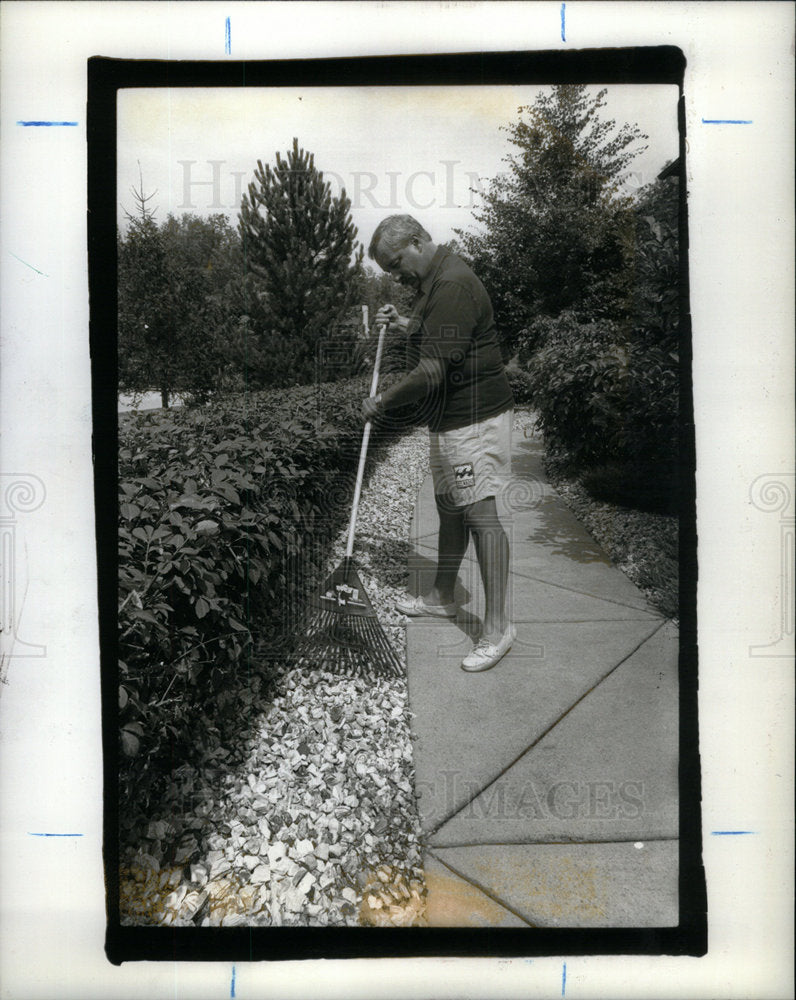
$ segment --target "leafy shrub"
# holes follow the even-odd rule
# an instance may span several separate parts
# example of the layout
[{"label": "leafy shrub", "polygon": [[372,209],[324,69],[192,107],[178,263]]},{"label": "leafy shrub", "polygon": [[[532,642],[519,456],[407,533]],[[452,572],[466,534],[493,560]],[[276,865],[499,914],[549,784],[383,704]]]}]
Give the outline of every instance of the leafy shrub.
[{"label": "leafy shrub", "polygon": [[641,194],[636,211],[637,220],[634,250],[633,315],[637,326],[642,329],[663,348],[674,350],[678,349],[680,296],[679,279],[679,192],[677,179],[672,177],[652,183]]},{"label": "leafy shrub", "polygon": [[516,405],[527,405],[533,402],[533,386],[531,377],[528,371],[523,368],[519,363],[516,356],[510,360],[505,369],[512,391]]},{"label": "leafy shrub", "polygon": [[610,461],[645,468],[677,462],[679,381],[677,356],[637,331],[628,331],[612,321],[604,320],[586,324],[579,322],[570,312],[553,319],[538,320],[532,333],[542,345],[527,362],[532,384],[533,405],[537,408],[547,445],[556,454],[566,453],[575,465],[585,468]]},{"label": "leafy shrub", "polygon": [[[576,471],[592,470],[587,482],[593,495],[646,510],[674,511],[678,506],[677,477],[679,426],[679,197],[677,180],[672,178],[648,185],[631,211],[627,206],[615,214],[610,232],[616,245],[613,257],[602,270],[592,268],[580,298],[560,313],[547,302],[546,313],[533,316],[530,310],[515,338],[518,352],[511,376],[516,397],[528,401],[537,409],[551,457],[565,458]],[[527,373],[522,380],[515,369]]]},{"label": "leafy shrub", "polygon": [[[138,794],[161,775],[165,763],[198,744],[211,746],[221,716],[233,709],[233,680],[239,671],[248,671],[256,631],[284,636],[301,610],[303,581],[289,571],[307,541],[330,534],[348,514],[362,431],[360,404],[369,389],[366,378],[230,398],[212,407],[126,414],[120,418],[119,481],[119,602],[120,710],[123,795]],[[374,428],[375,446],[396,428]]]}]

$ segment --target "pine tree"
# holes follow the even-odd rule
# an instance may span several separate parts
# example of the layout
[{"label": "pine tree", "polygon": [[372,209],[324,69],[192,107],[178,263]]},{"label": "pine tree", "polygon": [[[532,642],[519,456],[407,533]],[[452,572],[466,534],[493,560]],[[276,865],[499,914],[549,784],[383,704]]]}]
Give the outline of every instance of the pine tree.
[{"label": "pine tree", "polygon": [[157,192],[145,196],[142,178],[139,188],[131,190],[137,207],[136,215],[126,212],[128,223],[127,233],[117,233],[118,273],[118,384],[120,389],[137,392],[155,390],[160,392],[163,407],[168,407],[177,379],[177,353],[174,348],[168,304],[169,288],[165,242],[149,203]]},{"label": "pine tree", "polygon": [[361,274],[363,249],[356,241],[357,231],[350,214],[351,203],[344,191],[332,198],[331,185],[315,167],[313,154],[306,153],[295,140],[285,159],[277,152],[275,167],[258,161],[255,177],[241,203],[239,222],[247,268],[251,271],[253,298],[249,311],[251,320],[245,348],[249,383],[284,384],[333,379],[338,373],[323,360],[335,356],[335,350],[324,350],[325,346],[345,347],[351,339],[350,324],[346,330],[346,315],[354,304],[357,282]]},{"label": "pine tree", "polygon": [[541,315],[555,316],[565,309],[574,309],[584,320],[622,312],[626,307],[629,258],[632,254],[634,223],[629,201],[620,192],[626,169],[644,147],[638,145],[646,138],[636,126],[603,119],[606,90],[589,97],[585,85],[562,85],[539,95],[533,105],[518,108],[519,120],[503,128],[518,152],[504,159],[509,170],[492,181],[484,197],[484,207],[473,214],[484,230],[474,233],[457,230],[463,249],[490,292],[507,343],[506,354],[512,353],[518,338],[534,317]]}]

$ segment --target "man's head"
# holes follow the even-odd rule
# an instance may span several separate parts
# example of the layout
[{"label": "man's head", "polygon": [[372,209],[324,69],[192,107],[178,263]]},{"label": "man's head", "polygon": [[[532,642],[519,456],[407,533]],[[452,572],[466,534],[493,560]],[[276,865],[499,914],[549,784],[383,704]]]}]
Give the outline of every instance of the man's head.
[{"label": "man's head", "polygon": [[369,247],[369,257],[377,262],[382,269],[404,284],[417,285],[429,272],[432,260],[437,249],[430,236],[414,218],[408,215],[394,215],[388,217],[381,222],[375,231]]}]

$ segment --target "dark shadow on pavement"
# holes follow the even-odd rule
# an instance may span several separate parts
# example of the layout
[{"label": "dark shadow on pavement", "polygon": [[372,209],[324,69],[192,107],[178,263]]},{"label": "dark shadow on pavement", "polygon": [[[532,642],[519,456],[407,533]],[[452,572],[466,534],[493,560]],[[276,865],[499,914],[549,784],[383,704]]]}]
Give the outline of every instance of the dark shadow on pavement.
[{"label": "dark shadow on pavement", "polygon": [[[408,560],[408,578],[407,591],[410,595],[415,596],[428,591],[433,584],[436,573],[436,562],[413,551]],[[455,596],[457,604],[466,605],[471,600],[472,595],[468,588],[463,584],[460,575],[457,581]]]},{"label": "dark shadow on pavement", "polygon": [[605,553],[579,523],[558,497],[550,497],[545,499],[536,507],[543,522],[528,536],[527,541],[547,549],[551,555],[559,555],[579,563],[586,564],[597,562],[609,563]]}]

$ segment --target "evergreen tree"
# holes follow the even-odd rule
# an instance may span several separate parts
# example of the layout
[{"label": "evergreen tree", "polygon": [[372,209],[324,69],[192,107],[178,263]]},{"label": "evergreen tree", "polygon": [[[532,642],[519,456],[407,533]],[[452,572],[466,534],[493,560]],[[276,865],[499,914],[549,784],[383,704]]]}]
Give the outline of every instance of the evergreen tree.
[{"label": "evergreen tree", "polygon": [[332,379],[341,373],[325,365],[323,359],[334,355],[336,346],[351,346],[350,308],[355,302],[358,280],[361,275],[363,248],[356,243],[357,232],[350,214],[351,203],[344,191],[332,198],[331,185],[315,167],[313,155],[305,152],[295,140],[285,159],[277,152],[275,167],[258,161],[255,177],[241,203],[239,225],[247,268],[251,271],[249,321],[242,346],[249,384],[287,384]]},{"label": "evergreen tree", "polygon": [[178,363],[168,305],[169,294],[166,250],[163,235],[148,204],[156,192],[145,196],[142,185],[132,191],[137,207],[137,214],[126,213],[129,224],[126,233],[117,233],[118,275],[118,382],[119,390],[136,392],[155,390],[160,392],[163,407],[167,407],[178,380]]},{"label": "evergreen tree", "polygon": [[602,119],[606,90],[589,97],[585,85],[563,85],[539,95],[533,105],[518,108],[519,120],[503,128],[518,152],[505,158],[509,170],[491,182],[481,209],[473,214],[484,230],[474,233],[457,230],[464,256],[468,257],[490,292],[506,342],[506,354],[512,354],[522,331],[540,314],[554,316],[569,308],[586,320],[621,313],[627,309],[628,283],[628,254],[632,254],[634,220],[629,201],[619,191],[627,167],[642,148],[638,144],[646,138],[636,126]]}]

